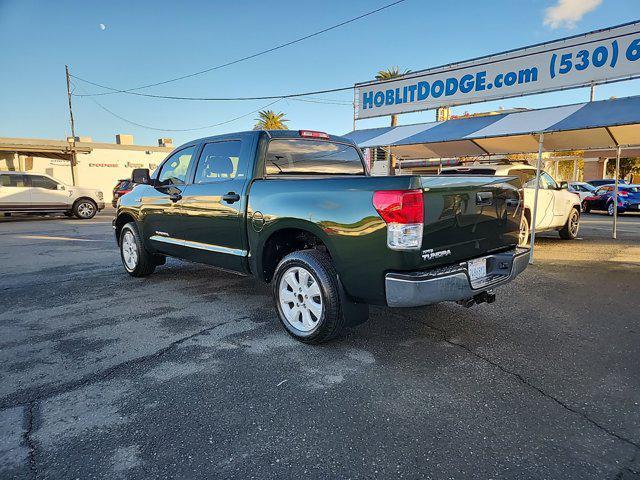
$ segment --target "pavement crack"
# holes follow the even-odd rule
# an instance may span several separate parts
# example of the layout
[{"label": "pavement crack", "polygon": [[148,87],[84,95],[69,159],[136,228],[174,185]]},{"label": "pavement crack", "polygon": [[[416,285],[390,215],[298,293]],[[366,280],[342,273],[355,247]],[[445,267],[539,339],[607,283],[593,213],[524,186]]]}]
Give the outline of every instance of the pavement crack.
[{"label": "pavement crack", "polygon": [[[418,320],[417,322],[439,333],[443,340],[448,344],[462,349],[477,358],[493,366],[503,372],[515,378],[526,386],[536,391],[543,396],[554,402],[566,410],[581,417],[588,422],[606,434],[634,447],[636,450],[640,450],[640,444],[610,429],[593,419],[583,412],[576,409],[543,389],[532,383],[521,374],[505,367],[499,363],[486,356],[479,353],[465,344],[453,341],[446,330],[432,325],[426,322]],[[402,315],[406,319],[416,321],[409,317]]]},{"label": "pavement crack", "polygon": [[37,405],[35,402],[29,402],[25,409],[25,421],[26,427],[23,434],[23,438],[28,450],[28,465],[33,478],[38,478],[38,468],[36,456],[36,443],[32,436],[34,430],[35,416]]},{"label": "pavement crack", "polygon": [[24,399],[25,393],[30,390],[20,391],[5,397],[0,400],[0,410],[4,410],[9,408],[24,407],[43,401],[55,396],[106,380],[115,375],[132,367],[140,365],[158,359],[180,345],[196,337],[209,334],[212,331],[223,326],[243,320],[248,320],[250,316],[245,316],[220,323],[200,330],[192,334],[173,341],[164,347],[150,354],[134,358],[107,368],[96,373],[92,373],[78,379],[61,384],[51,388],[43,387],[32,389],[31,392],[37,392]]}]

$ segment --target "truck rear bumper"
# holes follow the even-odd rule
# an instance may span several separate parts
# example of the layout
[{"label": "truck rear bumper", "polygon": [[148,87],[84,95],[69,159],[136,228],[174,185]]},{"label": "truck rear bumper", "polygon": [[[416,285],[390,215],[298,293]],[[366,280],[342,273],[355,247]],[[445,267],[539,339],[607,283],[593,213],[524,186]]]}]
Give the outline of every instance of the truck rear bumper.
[{"label": "truck rear bumper", "polygon": [[519,248],[485,256],[487,267],[487,276],[471,281],[469,276],[467,262],[423,271],[387,273],[385,277],[386,300],[389,307],[411,307],[427,305],[445,301],[456,301],[469,299],[483,292],[505,284],[511,281],[527,267],[529,259],[529,248]]}]

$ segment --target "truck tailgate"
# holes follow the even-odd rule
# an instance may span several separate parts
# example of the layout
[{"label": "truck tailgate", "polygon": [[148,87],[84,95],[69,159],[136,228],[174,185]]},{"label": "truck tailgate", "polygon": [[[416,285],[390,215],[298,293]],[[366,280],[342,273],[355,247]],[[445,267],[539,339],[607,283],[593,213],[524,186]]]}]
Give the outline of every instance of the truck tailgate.
[{"label": "truck tailgate", "polygon": [[518,242],[519,225],[522,212],[522,192],[516,177],[477,176],[465,175],[458,176],[449,175],[445,176],[426,176],[420,177],[424,198],[424,224],[422,248],[423,266],[430,267],[451,263],[477,257],[509,247],[515,246]]}]

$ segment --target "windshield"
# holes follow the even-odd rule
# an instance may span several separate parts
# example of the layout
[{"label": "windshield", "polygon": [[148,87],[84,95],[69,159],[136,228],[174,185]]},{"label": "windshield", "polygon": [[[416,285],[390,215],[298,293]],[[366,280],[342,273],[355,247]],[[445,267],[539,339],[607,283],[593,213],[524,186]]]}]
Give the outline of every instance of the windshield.
[{"label": "windshield", "polygon": [[275,139],[270,141],[267,152],[265,166],[266,174],[270,176],[287,175],[365,175],[364,166],[360,156],[355,147],[351,145],[326,141],[298,139]]}]

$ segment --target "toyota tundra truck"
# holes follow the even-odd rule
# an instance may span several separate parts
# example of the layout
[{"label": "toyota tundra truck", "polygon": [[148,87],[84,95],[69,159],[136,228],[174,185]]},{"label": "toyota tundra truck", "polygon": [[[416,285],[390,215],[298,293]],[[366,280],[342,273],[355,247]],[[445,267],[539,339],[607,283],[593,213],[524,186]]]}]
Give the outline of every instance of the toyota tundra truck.
[{"label": "toyota tundra truck", "polygon": [[211,265],[222,269],[252,276],[271,284],[276,312],[286,332],[304,343],[322,343],[339,335],[346,328],[366,321],[370,304],[394,307],[415,307],[453,300],[467,306],[495,300],[494,289],[511,281],[528,266],[528,249],[517,246],[524,194],[516,177],[462,175],[440,176],[411,175],[371,177],[360,150],[351,140],[317,131],[303,130],[295,131],[249,131],[194,140],[174,150],[151,175],[147,169],[133,170],[134,189],[120,198],[113,225],[124,269],[135,278],[149,275],[170,256]]}]

